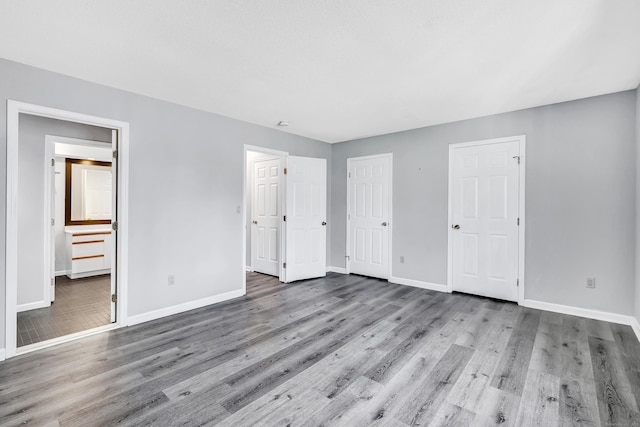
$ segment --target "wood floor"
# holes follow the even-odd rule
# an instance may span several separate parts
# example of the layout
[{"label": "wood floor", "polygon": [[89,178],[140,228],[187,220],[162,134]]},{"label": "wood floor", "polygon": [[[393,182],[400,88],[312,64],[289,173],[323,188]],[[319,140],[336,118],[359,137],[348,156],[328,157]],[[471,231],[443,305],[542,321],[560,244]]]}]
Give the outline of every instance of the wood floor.
[{"label": "wood floor", "polygon": [[630,327],[540,311],[466,295],[438,293],[356,276],[330,274],[327,278],[284,285],[267,276],[248,274],[248,296],[152,322],[90,337],[76,342],[17,357],[0,364],[0,424],[81,426],[104,425],[201,425],[246,426],[254,425],[435,426],[553,426],[557,425],[640,426],[640,346]]}]

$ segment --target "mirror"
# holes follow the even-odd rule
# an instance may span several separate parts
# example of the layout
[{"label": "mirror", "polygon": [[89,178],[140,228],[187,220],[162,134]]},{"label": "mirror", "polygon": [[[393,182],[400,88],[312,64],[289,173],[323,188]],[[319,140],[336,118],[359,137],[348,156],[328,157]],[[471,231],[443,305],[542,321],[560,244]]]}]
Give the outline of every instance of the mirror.
[{"label": "mirror", "polygon": [[66,226],[77,225],[110,224],[112,215],[112,166],[110,162],[66,158],[65,209],[65,222]]}]

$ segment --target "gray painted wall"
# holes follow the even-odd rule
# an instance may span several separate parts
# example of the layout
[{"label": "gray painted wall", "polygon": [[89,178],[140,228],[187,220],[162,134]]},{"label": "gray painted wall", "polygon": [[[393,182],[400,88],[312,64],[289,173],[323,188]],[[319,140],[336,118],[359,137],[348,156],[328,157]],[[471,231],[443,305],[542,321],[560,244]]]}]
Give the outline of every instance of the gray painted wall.
[{"label": "gray painted wall", "polygon": [[43,222],[44,208],[44,193],[45,135],[61,136],[107,142],[111,142],[111,131],[107,129],[28,115],[19,115],[18,180],[18,305],[40,302],[44,302],[44,226]]},{"label": "gray painted wall", "polygon": [[[393,276],[445,285],[447,277],[448,144],[523,134],[527,135],[526,204],[526,298],[536,300],[628,315],[633,313],[635,234],[630,229],[635,222],[635,90],[603,96],[341,143],[333,145],[331,186],[332,206],[331,265],[345,267],[346,189],[346,158],[393,151]],[[596,277],[596,289],[585,288],[585,277]],[[405,264],[399,264],[399,256],[405,256]]]},{"label": "gray painted wall", "polygon": [[[129,315],[136,315],[178,304],[241,289],[245,260],[242,236],[245,219],[235,208],[243,205],[243,145],[248,144],[286,151],[293,155],[324,158],[330,163],[331,146],[325,143],[223,117],[0,59],[0,165],[6,165],[6,100],[10,99],[130,122],[129,249]],[[4,343],[5,299],[5,231],[3,227],[0,233],[0,304],[0,343]],[[0,175],[0,224],[4,224],[6,215],[6,173]],[[167,274],[175,274],[176,286],[167,287]]]}]

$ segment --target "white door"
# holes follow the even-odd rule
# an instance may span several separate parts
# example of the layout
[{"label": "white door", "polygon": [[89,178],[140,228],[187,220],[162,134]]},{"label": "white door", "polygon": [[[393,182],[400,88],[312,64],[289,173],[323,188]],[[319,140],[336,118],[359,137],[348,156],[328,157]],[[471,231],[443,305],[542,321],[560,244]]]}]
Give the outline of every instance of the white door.
[{"label": "white door", "polygon": [[49,151],[48,152],[51,166],[49,174],[50,176],[49,188],[50,206],[50,210],[49,215],[51,220],[50,223],[49,234],[50,266],[50,270],[49,274],[50,278],[50,301],[55,302],[55,251],[56,247],[55,243],[56,237],[56,226],[55,222],[56,214],[55,216],[56,208],[55,201],[56,197],[55,172],[54,143],[50,142],[48,147]]},{"label": "white door", "polygon": [[253,187],[251,244],[252,266],[253,271],[279,277],[280,243],[280,223],[282,218],[280,210],[281,190],[281,158],[255,161],[253,168]]},{"label": "white door", "polygon": [[348,183],[349,187],[348,232],[349,239],[348,260],[349,272],[374,277],[387,279],[389,275],[389,242],[391,177],[392,155],[387,155],[348,159]]},{"label": "white door", "polygon": [[519,222],[519,140],[497,143],[453,148],[452,203],[452,280],[453,290],[511,301],[518,301],[518,268],[519,246],[518,226]]},{"label": "white door", "polygon": [[[117,282],[117,270],[118,266],[117,249],[118,243],[117,228],[117,214],[118,170],[117,165],[119,157],[114,155],[112,160],[111,177],[111,203],[110,210],[112,223],[116,223],[116,227],[112,225],[112,232],[110,241],[111,257],[111,307],[111,322],[114,323],[117,321],[117,299],[118,295]],[[118,148],[118,130],[112,130],[112,149],[117,152]]]},{"label": "white door", "polygon": [[326,159],[311,158],[288,156],[287,161],[286,188],[286,214],[285,229],[286,235],[285,282],[325,276],[326,272],[326,164]]}]

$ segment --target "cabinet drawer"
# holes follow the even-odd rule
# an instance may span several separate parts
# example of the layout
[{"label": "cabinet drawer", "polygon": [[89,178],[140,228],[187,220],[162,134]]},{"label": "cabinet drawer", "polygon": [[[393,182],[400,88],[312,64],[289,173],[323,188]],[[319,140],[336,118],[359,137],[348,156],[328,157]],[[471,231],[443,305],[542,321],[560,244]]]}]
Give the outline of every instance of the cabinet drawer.
[{"label": "cabinet drawer", "polygon": [[80,242],[74,242],[72,245],[72,261],[76,258],[83,257],[99,255],[104,255],[104,251],[105,247],[103,240],[92,240],[94,241]]},{"label": "cabinet drawer", "polygon": [[111,233],[109,232],[88,232],[84,233],[74,233],[72,236],[72,242],[74,243],[79,242],[83,242],[99,240],[103,240],[109,237]]},{"label": "cabinet drawer", "polygon": [[72,261],[72,273],[79,273],[98,270],[104,269],[104,256],[99,256],[95,257],[78,259]]}]

